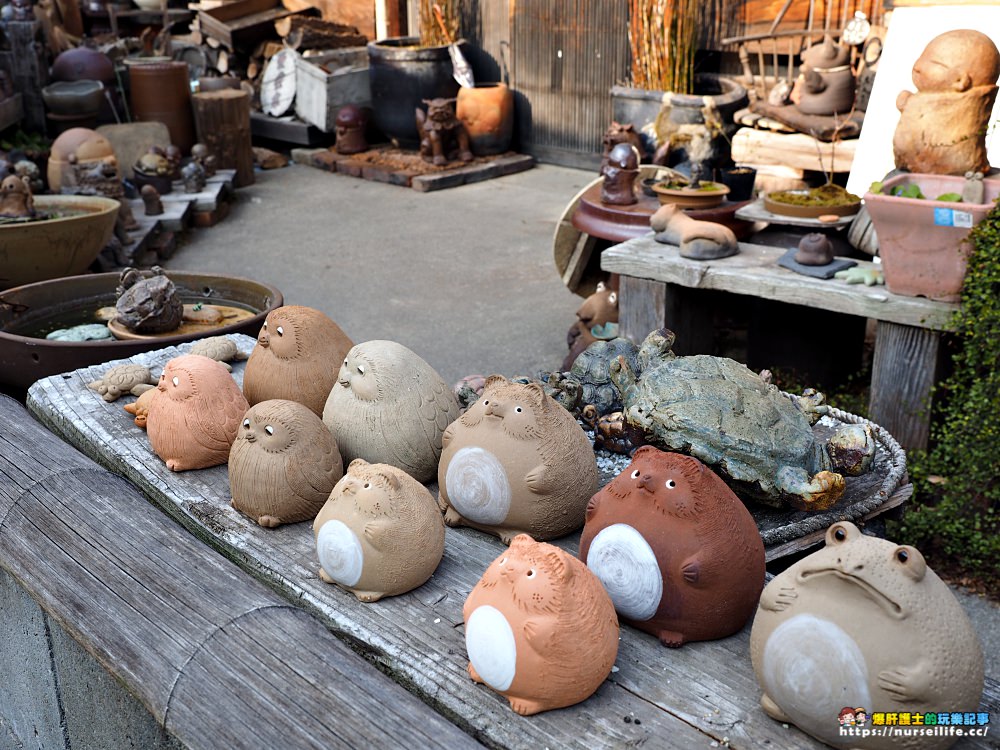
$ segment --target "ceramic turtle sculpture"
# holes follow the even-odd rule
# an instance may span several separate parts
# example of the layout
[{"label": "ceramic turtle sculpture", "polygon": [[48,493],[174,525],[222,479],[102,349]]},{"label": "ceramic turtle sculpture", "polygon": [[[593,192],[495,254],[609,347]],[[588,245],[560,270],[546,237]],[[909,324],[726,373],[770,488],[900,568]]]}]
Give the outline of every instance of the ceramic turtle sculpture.
[{"label": "ceramic turtle sculpture", "polygon": [[587,406],[592,405],[596,410],[599,417],[622,409],[622,401],[618,390],[612,381],[610,373],[611,364],[620,356],[624,357],[627,364],[634,371],[637,367],[638,347],[626,338],[617,337],[610,340],[597,340],[578,355],[569,372],[556,379],[550,378],[550,383],[556,388],[565,388],[567,383],[572,382],[578,383],[582,392],[578,407],[581,412]]},{"label": "ceramic turtle sculpture", "polygon": [[706,355],[676,356],[671,350],[675,335],[665,328],[650,333],[638,351],[638,374],[622,356],[611,365],[611,376],[622,396],[626,421],[642,430],[647,441],[659,447],[693,455],[714,468],[731,481],[736,490],[773,505],[788,503],[801,510],[814,511],[830,508],[845,491],[844,473],[862,473],[870,468],[876,447],[869,426],[842,425],[833,436],[838,449],[832,451],[814,435],[807,413],[823,411],[814,391],[798,403],[743,365],[731,359]]},{"label": "ceramic turtle sculpture", "polygon": [[205,356],[220,362],[230,372],[232,368],[227,362],[233,360],[246,360],[250,355],[240,350],[232,340],[225,336],[215,336],[199,340],[193,344],[189,353]]},{"label": "ceramic turtle sculpture", "polygon": [[124,268],[120,274],[116,307],[118,321],[133,331],[149,334],[166,332],[174,330],[180,326],[183,314],[183,304],[175,286],[158,265],[151,268],[152,275],[146,279],[136,268]]},{"label": "ceramic turtle sculpture", "polygon": [[87,384],[88,388],[98,393],[106,402],[112,402],[127,394],[138,396],[154,387],[158,380],[152,377],[149,368],[138,364],[122,364],[111,368],[100,379]]}]

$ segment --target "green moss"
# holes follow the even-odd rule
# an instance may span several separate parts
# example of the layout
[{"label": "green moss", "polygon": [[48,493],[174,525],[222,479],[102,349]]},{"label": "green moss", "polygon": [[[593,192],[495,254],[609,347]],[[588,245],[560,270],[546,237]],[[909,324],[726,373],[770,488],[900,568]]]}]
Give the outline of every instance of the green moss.
[{"label": "green moss", "polygon": [[812,206],[838,206],[855,204],[859,202],[860,198],[837,185],[829,183],[806,191],[779,191],[767,194],[772,201],[791,205]]}]

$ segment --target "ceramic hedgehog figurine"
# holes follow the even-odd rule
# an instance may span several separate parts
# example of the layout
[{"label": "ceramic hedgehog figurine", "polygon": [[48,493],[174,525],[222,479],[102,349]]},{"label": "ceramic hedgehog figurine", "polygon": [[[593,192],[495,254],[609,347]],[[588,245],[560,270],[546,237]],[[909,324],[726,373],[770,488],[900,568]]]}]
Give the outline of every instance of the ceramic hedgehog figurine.
[{"label": "ceramic hedgehog figurine", "polygon": [[244,394],[251,405],[270,399],[286,399],[302,403],[318,415],[322,414],[327,397],[336,381],[338,365],[353,344],[336,323],[319,310],[301,306],[284,306],[271,311],[267,317],[245,368],[243,384]]},{"label": "ceramic hedgehog figurine", "polygon": [[487,378],[482,397],[446,430],[438,477],[441,502],[446,508],[445,522],[452,526],[467,525],[496,535],[508,543],[520,532],[544,541],[568,534],[582,525],[587,502],[597,488],[599,479],[593,450],[587,437],[573,417],[536,384],[521,385],[496,375]]},{"label": "ceramic hedgehog figurine", "polygon": [[772,580],[763,591],[750,636],[751,661],[764,694],[760,701],[765,712],[775,720],[790,723],[833,747],[871,750],[906,748],[941,750],[953,744],[955,737],[840,736],[836,716],[846,706],[889,712],[977,711],[984,686],[983,656],[979,640],[960,603],[915,548],[864,535],[855,525],[842,520],[827,529],[825,547],[792,565]]},{"label": "ceramic hedgehog figurine", "polygon": [[321,570],[320,579],[351,591],[360,601],[373,602],[383,597],[402,594],[423,584],[433,573],[442,559],[445,539],[445,525],[433,497],[425,487],[402,470],[385,464],[370,464],[362,459],[355,459],[348,468],[347,474],[337,483],[313,524]]},{"label": "ceramic hedgehog figurine", "polygon": [[764,583],[765,551],[756,524],[746,507],[721,479],[696,458],[643,446],[634,453],[631,464],[591,499],[580,543],[580,557],[604,584],[620,616],[636,627],[657,636],[664,645],[676,647],[690,641],[722,638],[740,630],[754,612]]},{"label": "ceramic hedgehog figurine", "polygon": [[347,352],[323,411],[323,419],[335,436],[345,461],[361,458],[373,463],[385,463],[402,469],[421,482],[432,481],[437,470],[444,430],[459,415],[459,404],[452,390],[429,364],[408,348],[394,341],[377,340],[360,343]]},{"label": "ceramic hedgehog figurine", "polygon": [[273,528],[285,523],[293,523],[313,519],[343,474],[343,464],[335,440],[319,417],[302,404],[286,400],[268,400],[251,407],[243,419],[229,458],[229,476],[233,507],[257,521],[262,527]]},{"label": "ceramic hedgehog figurine", "polygon": [[608,676],[617,656],[619,628],[613,605],[597,578],[577,559],[553,545],[536,542],[526,535],[516,535],[509,548],[489,566],[466,600],[463,610],[470,676],[506,697],[515,713],[527,715],[572,705],[588,698]]},{"label": "ceramic hedgehog figurine", "polygon": [[149,402],[147,418],[147,433],[153,450],[167,465],[172,472],[210,467],[228,462],[231,447],[244,414],[249,407],[239,388],[228,371],[217,361],[198,355],[182,355],[167,362],[157,386],[160,393]]}]

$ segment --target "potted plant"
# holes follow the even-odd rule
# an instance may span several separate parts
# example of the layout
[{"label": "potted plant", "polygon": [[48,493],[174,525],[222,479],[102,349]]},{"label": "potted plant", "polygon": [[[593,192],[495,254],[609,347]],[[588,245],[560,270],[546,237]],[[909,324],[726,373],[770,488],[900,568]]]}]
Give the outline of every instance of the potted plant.
[{"label": "potted plant", "polygon": [[729,160],[729,143],[727,130],[732,128],[733,114],[748,104],[747,91],[735,81],[715,74],[695,72],[695,59],[703,20],[701,0],[629,0],[629,40],[631,55],[630,86],[614,86],[611,90],[614,121],[633,124],[642,134],[646,148],[669,146],[672,152],[669,163],[673,164],[688,161],[688,147],[693,135],[704,134],[711,142],[711,162],[722,163]]},{"label": "potted plant", "polygon": [[[467,43],[459,38],[460,0],[420,0],[419,16],[420,36],[392,37],[368,43],[373,116],[375,124],[387,137],[404,147],[415,148],[420,144],[414,114],[416,108],[422,106],[424,99],[457,97],[459,85],[453,76],[453,65],[449,53],[448,34],[462,50]],[[439,7],[442,21],[438,23],[433,8],[435,4]]]}]

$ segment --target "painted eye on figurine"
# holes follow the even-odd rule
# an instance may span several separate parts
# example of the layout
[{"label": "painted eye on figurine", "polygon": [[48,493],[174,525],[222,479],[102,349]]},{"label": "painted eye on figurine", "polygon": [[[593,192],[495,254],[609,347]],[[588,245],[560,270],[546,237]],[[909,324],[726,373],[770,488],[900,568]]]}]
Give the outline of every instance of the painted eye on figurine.
[{"label": "painted eye on figurine", "polygon": [[179,386],[179,379],[176,375],[172,379],[172,383],[175,387]]},{"label": "painted eye on figurine", "polygon": [[909,553],[904,549],[898,549],[895,554],[896,558],[900,563],[905,564],[909,561]]},{"label": "painted eye on figurine", "polygon": [[249,419],[244,419],[242,425],[245,429],[249,429],[251,424]]},{"label": "painted eye on figurine", "polygon": [[667,489],[674,489],[677,485],[676,486],[676,481],[672,479],[668,479],[667,481],[666,479],[665,485]]},{"label": "painted eye on figurine", "polygon": [[843,527],[839,527],[834,530],[833,535],[834,539],[839,542],[845,541],[847,537],[847,532]]},{"label": "painted eye on figurine", "polygon": [[345,359],[343,363],[344,366],[348,366],[348,361],[345,357]]},{"label": "painted eye on figurine", "polygon": [[358,364],[357,369],[358,373],[363,376],[365,374],[365,370],[364,366]]},{"label": "painted eye on figurine", "polygon": [[636,468],[630,475],[632,479],[638,479],[640,475],[640,471]]},{"label": "painted eye on figurine", "polygon": [[271,436],[274,434],[274,430],[272,426],[268,425],[267,424],[264,428],[265,433]]},{"label": "painted eye on figurine", "polygon": [[500,559],[499,564],[501,566],[505,565],[507,561],[507,557],[505,556]]},{"label": "painted eye on figurine", "polygon": [[522,413],[523,411],[522,407],[519,406],[515,408],[515,411],[518,413]]},{"label": "painted eye on figurine", "polygon": [[487,399],[482,402],[484,407],[489,405],[490,403],[491,402]]},{"label": "painted eye on figurine", "polygon": [[276,334],[277,332],[278,336],[283,336],[283,327],[279,325],[276,329]]},{"label": "painted eye on figurine", "polygon": [[535,575],[536,571],[532,568],[527,571],[526,576],[528,578],[533,578]]},{"label": "painted eye on figurine", "polygon": [[266,320],[263,324],[262,329],[263,330],[267,330],[267,324]]},{"label": "painted eye on figurine", "polygon": [[367,490],[371,488],[371,484],[370,482],[366,482],[363,486],[363,489]]}]

